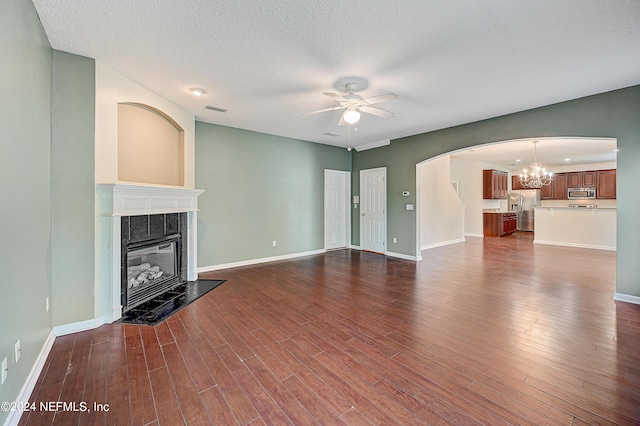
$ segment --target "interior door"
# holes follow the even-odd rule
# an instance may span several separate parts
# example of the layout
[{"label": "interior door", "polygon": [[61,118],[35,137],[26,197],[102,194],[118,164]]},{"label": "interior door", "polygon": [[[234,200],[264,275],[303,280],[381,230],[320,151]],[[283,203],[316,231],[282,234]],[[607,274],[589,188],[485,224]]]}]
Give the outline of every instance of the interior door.
[{"label": "interior door", "polygon": [[361,218],[361,249],[384,254],[386,243],[386,168],[376,168],[378,169],[361,170],[360,176]]},{"label": "interior door", "polygon": [[325,170],[324,184],[325,198],[324,208],[325,210],[325,219],[324,223],[325,235],[325,249],[328,250],[347,247],[350,225],[350,212],[349,207],[350,189],[350,173],[342,171]]}]

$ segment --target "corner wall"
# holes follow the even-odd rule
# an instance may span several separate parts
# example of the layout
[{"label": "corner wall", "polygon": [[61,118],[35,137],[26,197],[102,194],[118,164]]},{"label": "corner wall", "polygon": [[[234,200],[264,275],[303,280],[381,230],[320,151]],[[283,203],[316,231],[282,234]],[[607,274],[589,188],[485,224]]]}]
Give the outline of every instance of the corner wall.
[{"label": "corner wall", "polygon": [[94,113],[95,97],[95,60],[54,50],[53,56],[52,96],[51,179],[52,247],[52,309],[53,325],[57,326],[94,319],[94,286],[95,266],[94,262],[95,228],[94,176],[95,126]]},{"label": "corner wall", "polygon": [[199,197],[198,232],[198,267],[209,269],[214,266],[298,254],[324,249],[324,169],[350,171],[351,154],[346,149],[199,122],[196,122],[196,186],[206,191]]},{"label": "corner wall", "polygon": [[[0,221],[3,225],[0,241],[0,269],[3,275],[0,285],[0,361],[7,356],[9,366],[7,381],[0,386],[0,402],[15,402],[52,328],[51,312],[45,312],[45,299],[51,295],[51,255],[50,168],[50,102],[52,53],[48,41],[32,3],[26,0],[3,0],[0,24],[0,126],[2,130],[0,162],[0,195],[2,202]],[[19,338],[21,342],[22,356],[17,365],[13,359],[13,346]],[[0,424],[4,423],[10,413],[0,410]]]},{"label": "corner wall", "polygon": [[465,224],[465,208],[460,199],[450,184],[450,156],[443,156],[437,159],[418,165],[420,200],[419,204],[421,236],[420,245],[422,250],[464,240]]}]

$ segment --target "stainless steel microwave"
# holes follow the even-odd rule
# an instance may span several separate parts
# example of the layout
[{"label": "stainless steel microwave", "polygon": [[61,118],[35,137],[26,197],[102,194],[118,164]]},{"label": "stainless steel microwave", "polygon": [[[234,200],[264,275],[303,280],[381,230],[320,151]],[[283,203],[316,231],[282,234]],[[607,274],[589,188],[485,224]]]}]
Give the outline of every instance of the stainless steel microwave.
[{"label": "stainless steel microwave", "polygon": [[568,199],[596,199],[596,191],[595,187],[589,187],[587,188],[568,188]]}]

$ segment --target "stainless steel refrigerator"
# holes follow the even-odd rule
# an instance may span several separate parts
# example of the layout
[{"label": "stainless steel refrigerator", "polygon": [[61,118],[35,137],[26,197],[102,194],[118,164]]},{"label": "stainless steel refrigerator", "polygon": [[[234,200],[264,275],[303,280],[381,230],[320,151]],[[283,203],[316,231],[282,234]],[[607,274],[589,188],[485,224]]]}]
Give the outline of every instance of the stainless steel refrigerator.
[{"label": "stainless steel refrigerator", "polygon": [[517,212],[517,231],[534,231],[534,207],[540,206],[540,190],[528,189],[530,190],[520,190],[512,191],[509,195],[509,210]]}]

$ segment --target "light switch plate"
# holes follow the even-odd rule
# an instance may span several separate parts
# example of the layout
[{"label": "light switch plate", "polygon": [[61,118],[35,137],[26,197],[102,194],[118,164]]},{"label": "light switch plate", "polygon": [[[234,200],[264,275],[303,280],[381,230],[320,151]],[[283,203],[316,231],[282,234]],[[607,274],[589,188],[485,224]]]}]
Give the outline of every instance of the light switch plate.
[{"label": "light switch plate", "polygon": [[21,345],[20,340],[17,340],[14,347],[15,353],[15,360],[16,364],[19,360],[21,355]]},{"label": "light switch plate", "polygon": [[5,381],[7,377],[8,373],[8,364],[7,357],[5,357],[2,362],[1,369],[1,377],[0,384],[3,384]]}]

